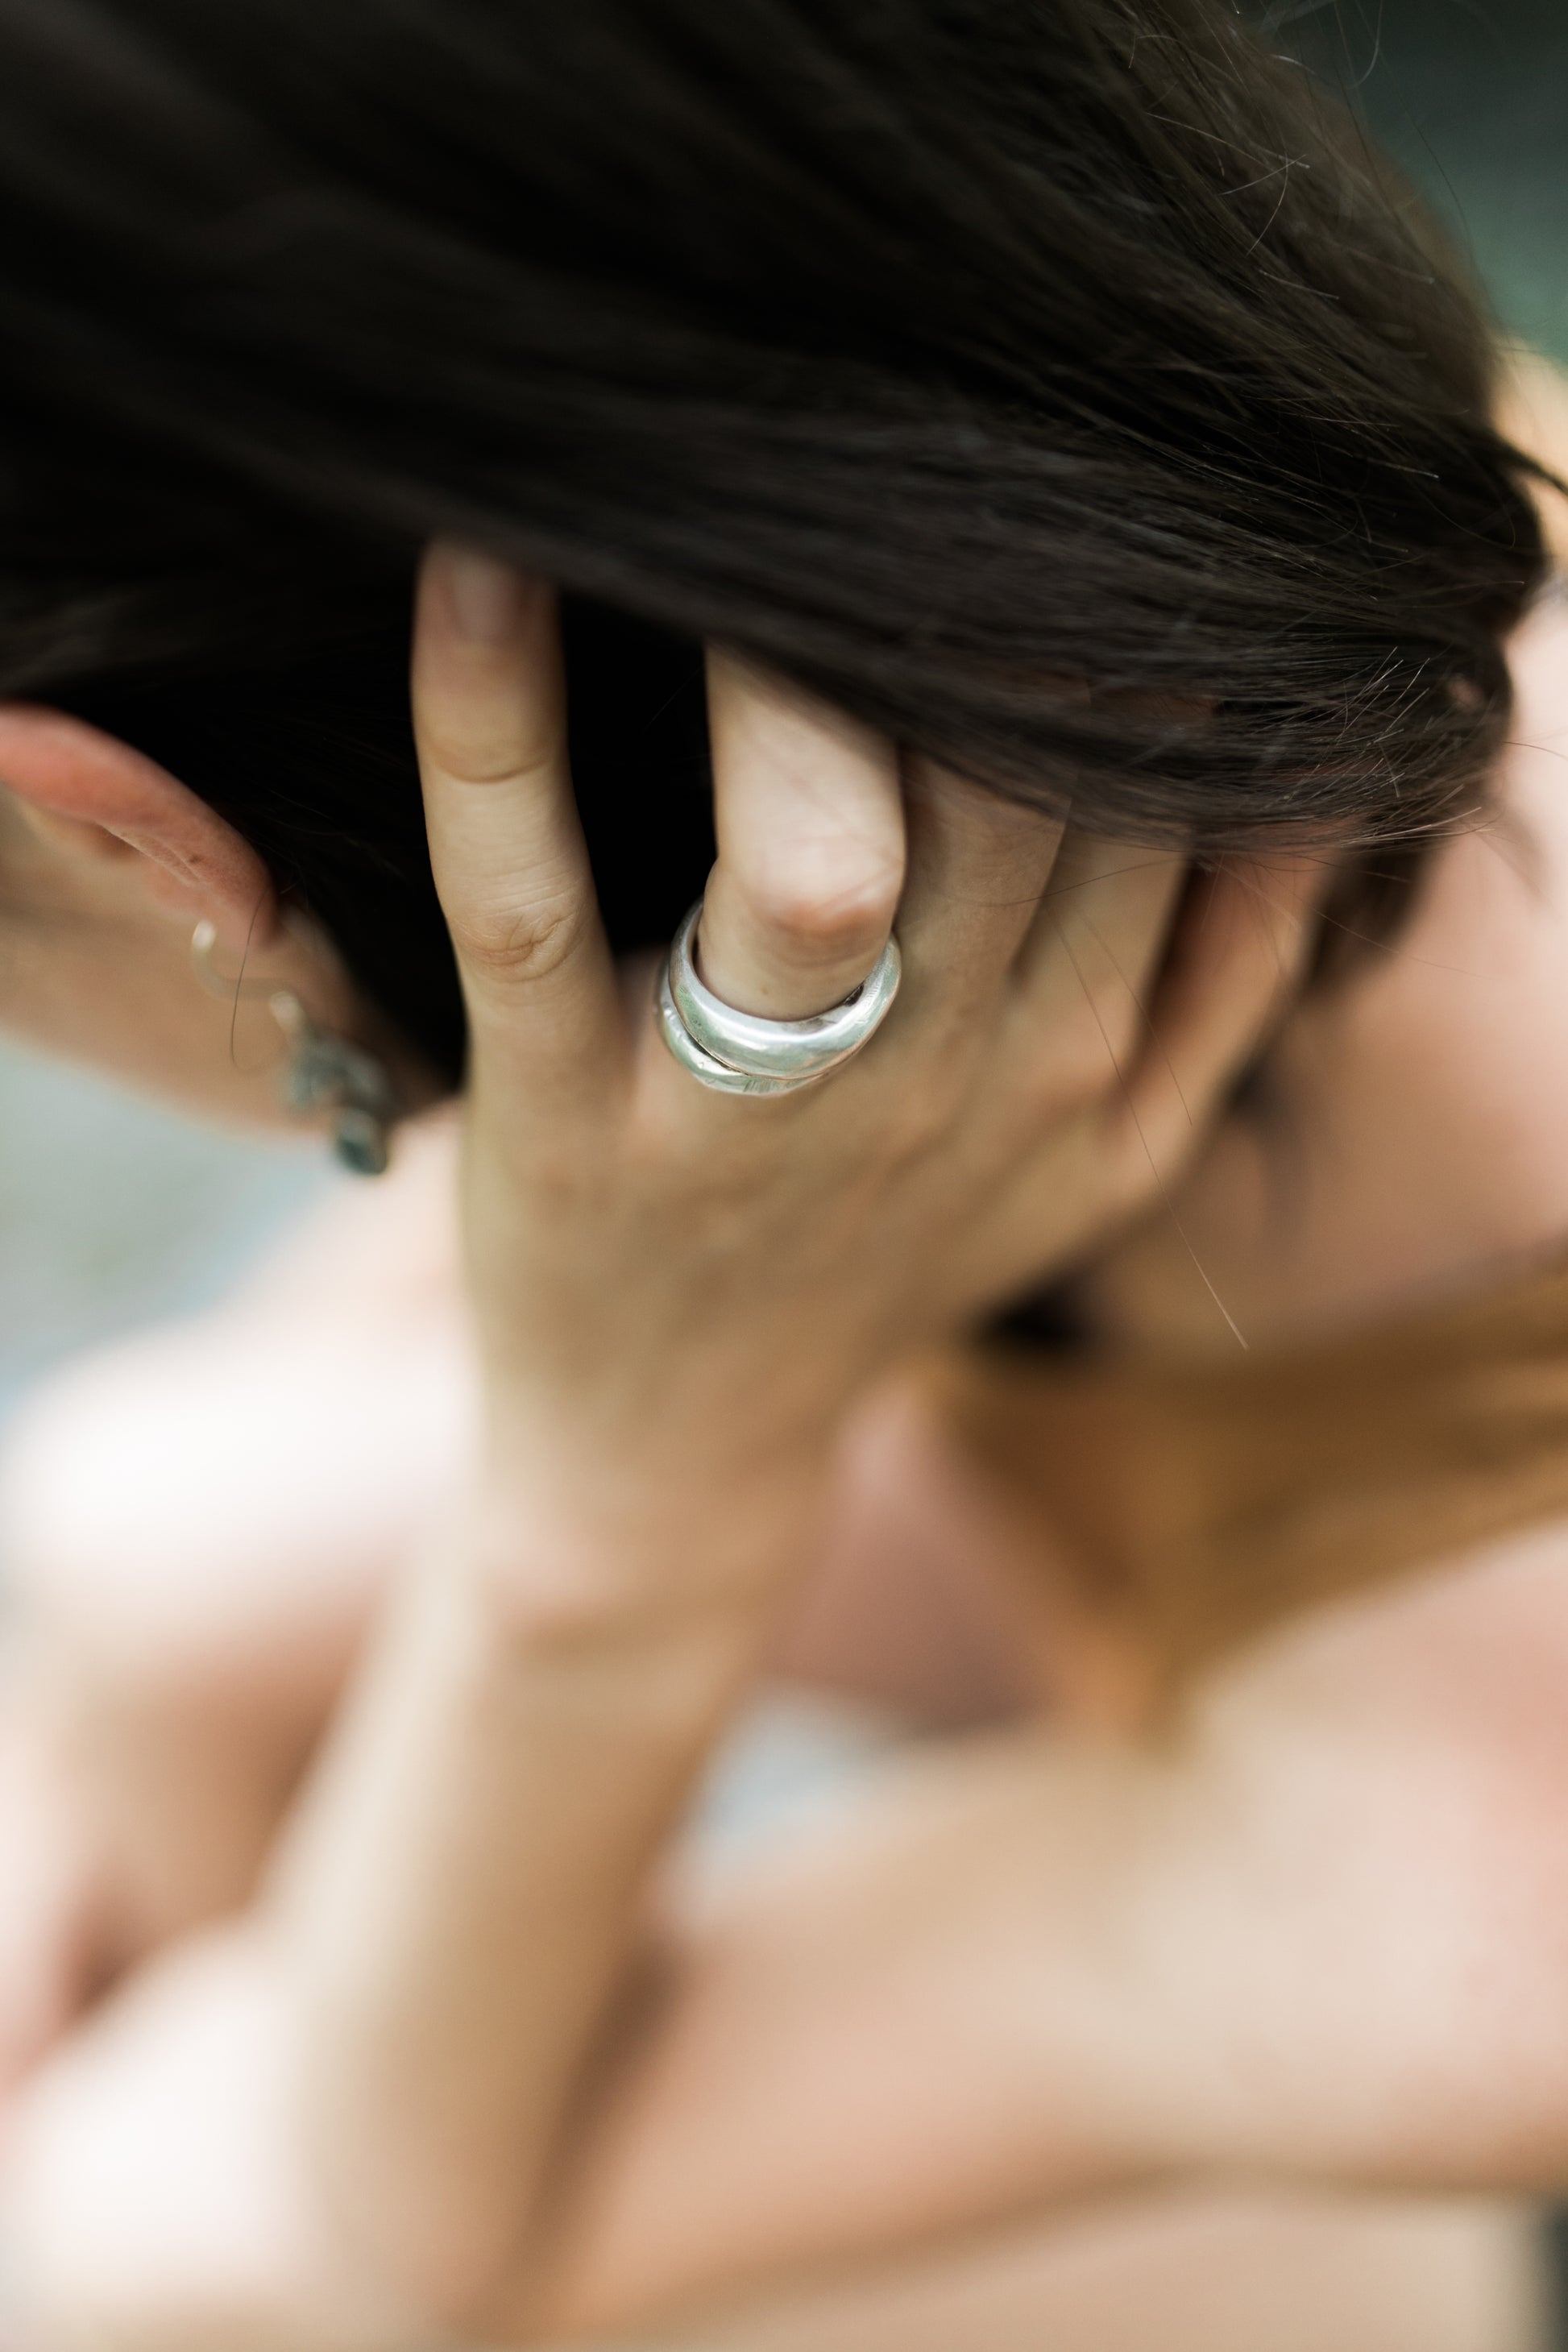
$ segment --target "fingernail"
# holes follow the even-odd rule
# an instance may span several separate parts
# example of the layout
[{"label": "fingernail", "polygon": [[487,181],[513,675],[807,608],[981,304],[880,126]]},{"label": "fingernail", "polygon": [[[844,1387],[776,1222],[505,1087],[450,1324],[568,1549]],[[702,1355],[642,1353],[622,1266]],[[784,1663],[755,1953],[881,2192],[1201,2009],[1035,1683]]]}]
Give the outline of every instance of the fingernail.
[{"label": "fingernail", "polygon": [[457,635],[473,644],[497,645],[508,642],[514,635],[522,615],[528,584],[513,567],[466,546],[444,549],[448,604]]}]

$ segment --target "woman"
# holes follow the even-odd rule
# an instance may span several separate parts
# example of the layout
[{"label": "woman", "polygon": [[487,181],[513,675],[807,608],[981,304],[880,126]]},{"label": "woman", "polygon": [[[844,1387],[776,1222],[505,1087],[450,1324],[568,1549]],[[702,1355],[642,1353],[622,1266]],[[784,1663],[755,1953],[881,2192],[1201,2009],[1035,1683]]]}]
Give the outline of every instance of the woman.
[{"label": "woman", "polygon": [[[27,229],[5,295],[14,339],[13,683],[48,701],[11,711],[3,751],[35,904],[71,908],[12,996],[18,1026],[188,1086],[218,1036],[163,931],[126,905],[150,856],[211,930],[220,972],[254,962],[301,1053],[330,1025],[377,1052],[406,1100],[452,1070],[458,1028],[405,778],[389,614],[417,534],[454,530],[789,673],[851,714],[830,724],[722,661],[711,685],[721,854],[702,918],[702,975],[724,1002],[773,1019],[812,1013],[863,982],[897,904],[909,974],[896,1030],[808,1106],[712,1105],[619,1030],[559,753],[565,718],[541,600],[477,557],[442,556],[427,580],[420,674],[429,818],[476,1032],[468,1200],[493,1454],[330,1770],[280,1897],[323,2114],[310,2125],[294,2328],[332,2326],[341,2259],[350,2333],[396,2333],[407,2310],[511,2326],[593,2305],[551,2221],[653,1853],[763,1636],[854,1395],[887,1359],[1058,1269],[1132,1200],[1263,1031],[1310,898],[1242,870],[1183,901],[1184,858],[1058,851],[1052,807],[1210,851],[1288,824],[1318,847],[1439,821],[1479,790],[1509,707],[1500,641],[1540,572],[1536,528],[1490,423],[1475,322],[1317,120],[1313,101],[1202,13],[1043,16],[1017,73],[1016,24],[892,11],[853,34],[803,11],[519,25],[501,9],[328,24],[152,6],[15,18],[6,169]],[[1027,1081],[988,1070],[956,1008],[1002,992]],[[494,1840],[452,1832],[488,1809],[536,1864],[496,1889]],[[590,718],[613,675],[602,621],[577,655]],[[1160,973],[1158,1054],[1129,1071],[1144,980]],[[290,748],[333,750],[297,804],[277,781]],[[47,2177],[48,2098],[22,2135],[24,2178]],[[909,884],[894,763],[881,730],[910,748]],[[679,686],[684,656],[635,635],[628,653]],[[690,1463],[702,1461],[711,1534],[689,1526]],[[332,1114],[376,1119],[339,1065]],[[977,803],[952,765],[1037,808]],[[303,898],[343,954],[277,907]],[[844,1104],[890,1070],[865,1128]],[[520,2210],[542,2235],[517,2273]],[[600,2252],[592,2293],[626,2294]],[[94,171],[59,173],[94,133]],[[931,1056],[890,1064],[900,1030]]]},{"label": "woman", "polygon": [[[795,2231],[808,2247],[830,2225],[876,2241],[904,2196],[938,2200],[934,2219],[973,2189],[973,2167],[952,2162],[951,2141],[961,2131],[990,2161],[1035,2170],[1047,2154],[1070,2174],[1089,2159],[1081,2126],[1102,2101],[1127,2116],[1126,2061],[1113,2041],[1085,2045],[1079,1931],[1064,1937],[1060,1914],[1077,1908],[1092,1923],[1107,1894],[1140,1886],[1170,1927],[1198,1900],[1195,1925],[1212,1925],[1206,1906],[1223,1901],[1226,1934],[1203,1937],[1186,1987],[1135,1975],[1126,1993],[1135,2011],[1139,1984],[1167,2011],[1179,1991],[1169,2043],[1144,2025],[1130,2052],[1157,2094],[1154,2117],[1183,2137],[1194,2131],[1256,2165],[1473,2180],[1490,2163],[1507,2179],[1550,2161],[1552,2005],[1533,1962],[1554,1969],[1550,1940],[1555,1771],[1544,1743],[1559,1708],[1555,1651],[1559,1580],[1551,1545],[1441,1580],[1421,1598],[1309,1633],[1224,1680],[1204,1699],[1198,1737],[1173,1759],[1108,1752],[1100,1741],[1039,1750],[1030,1738],[889,1789],[815,1853],[809,1848],[685,1931],[691,1981],[677,1992],[660,2084],[632,2137],[631,2208],[644,2210],[643,2243],[619,2247],[633,2278],[672,2263],[721,2268],[759,2221]],[[968,2326],[982,2341],[1028,2341],[1041,2325],[1104,2342],[1126,2295],[1194,2341],[1357,2341],[1358,2294],[1430,2342],[1530,2343],[1531,2290],[1521,2236],[1480,2212],[1261,2205],[1179,2207],[1066,2234],[1053,2252],[1000,2250],[978,2278],[973,2261],[943,2275],[927,2267],[868,2307],[808,2305],[800,2341],[946,2341]],[[257,1427],[258,1383],[291,1386],[332,1351],[310,1418],[325,1423],[328,1469],[344,1475],[344,1376],[365,1384],[391,1416],[399,1398],[384,1369],[393,1333],[414,1359],[399,1385],[418,1381],[398,1440],[416,1446],[420,1418],[428,1419],[430,1333],[441,1330],[439,1270],[405,1261],[430,1213],[419,1206],[365,1267],[323,1263],[319,1252],[273,1307],[234,1318],[201,1342],[190,1378],[207,1388],[221,1378],[243,1401],[235,1409],[241,1448],[266,1447],[269,1467],[279,1465],[275,1421]],[[1349,1084],[1338,1099],[1353,1108],[1376,1057],[1394,1045],[1411,1053],[1408,1025],[1367,1022],[1379,995],[1436,988],[1439,1042],[1454,1045],[1441,972],[1478,1015],[1478,1044],[1548,1002],[1544,957],[1561,951],[1561,917],[1478,835],[1457,841],[1406,950],[1339,1003],[1337,1017],[1366,1024],[1361,1049],[1342,1053]],[[110,2118],[146,2116],[154,2085],[174,2079],[190,2099],[185,2068],[249,2047],[243,2006],[213,1969],[205,2001],[191,1981],[195,1951],[169,1977],[189,2013],[143,2011],[121,2025],[121,2045],[88,2044],[42,2095],[56,2127],[61,2277],[80,2290],[84,2245],[98,2242],[107,2215],[100,2195],[151,2234],[163,2201],[149,2192],[146,2146],[132,2149],[134,2179],[104,2167],[101,2190],[83,2195],[83,2144],[100,2143]],[[134,1760],[143,1774],[171,1762],[204,1774],[154,1857],[188,1869],[192,1794],[209,1796],[213,1764],[284,1770],[293,1748],[301,1677],[275,1640],[316,1638],[328,1654],[328,1679],[347,1612],[341,1582],[308,1596],[255,1590],[243,1583],[227,1600],[193,1581],[171,1599],[186,1666],[204,1643],[192,1600],[232,1643],[223,1681],[196,1691],[230,1732],[215,1749],[210,1721],[175,1719],[173,1759],[142,1749]],[[1004,2004],[1003,2046],[1014,2069],[1026,2042],[1039,2071],[1037,2123],[1043,2138],[1020,2151],[1008,2134],[994,2071],[986,2072],[998,1961],[1026,1933],[1029,1969],[1016,2008]],[[1492,1266],[1534,1238],[1527,1220],[1552,1211],[1531,1171],[1527,1187],[1500,1180],[1494,1167],[1479,1170],[1468,1224],[1451,1229],[1452,1265],[1483,1250]],[[1259,2066],[1256,2053],[1230,2113],[1214,2106],[1233,2044],[1216,2030],[1215,2000],[1233,2027],[1288,2006],[1295,2022],[1279,2067]],[[1432,1918],[1433,1899],[1491,1903],[1501,1890],[1499,1826],[1528,1863],[1532,1907],[1511,1933],[1484,1919],[1480,1953],[1460,1917]],[[910,1509],[930,1516],[934,1503],[973,1566],[987,1530],[956,1515],[940,1456],[921,1468],[905,1442],[895,1483],[918,1480]],[[92,1625],[76,1645],[113,1656],[117,1621],[144,1645],[150,1627],[105,1590],[102,1535],[82,1600]],[[1551,658],[1561,623],[1543,615],[1521,716],[1527,743],[1545,743],[1562,667]],[[128,1407],[125,1382],[111,1378],[95,1416],[67,1415],[67,1475],[85,1449],[96,1459]],[[887,1974],[903,1948],[924,1948],[929,1976],[916,1988],[906,2031],[889,2030]],[[1499,934],[1494,877],[1512,926],[1529,919],[1523,957],[1500,998],[1482,954]],[[1263,1851],[1296,1857],[1299,1899],[1276,1890],[1260,1913],[1252,1889]],[[59,1542],[61,1451],[45,1457],[42,1527]],[[351,1535],[387,1504],[387,1465],[374,1458]],[[237,1697],[273,1737],[258,1757],[232,1737]],[[184,1537],[195,1568],[224,1521],[203,1506]],[[1324,1014],[1309,1003],[1279,1049],[1288,1071]],[[210,2168],[213,2153],[186,2146],[169,2182],[187,2212],[193,2165]],[[1431,2036],[1469,2053],[1449,2092],[1434,2066]],[[1074,1843],[1062,1837],[1098,1821],[1093,1870],[1072,1878]],[[1360,1995],[1348,2006],[1316,1990],[1331,1954]],[[846,2080],[870,2078],[858,2131],[835,2091]],[[334,1280],[353,1297],[363,1338],[320,1295]],[[1426,1069],[1453,1083],[1430,1039],[1405,1070],[1417,1087]],[[934,2178],[908,2158],[927,2145],[920,2113],[933,2100]],[[1462,1864],[1453,1848],[1456,1825],[1471,1823],[1484,1840],[1479,1855]],[[900,2054],[900,2082],[868,2068],[879,2035]],[[602,2244],[588,2270],[591,2297],[616,2293]],[[266,1680],[286,1660],[289,1706],[279,1726]],[[257,1561],[264,1577],[299,1572],[284,1543]],[[142,1536],[163,1549],[181,1525],[164,1510]],[[169,1382],[179,1348],[132,1369]],[[714,2098],[710,2069],[716,2030],[729,2096]],[[1226,1154],[1250,1139],[1222,1130],[1209,1167],[1223,1173]],[[1388,1131],[1399,1141],[1420,1099],[1407,1091]],[[1037,1884],[1046,1907],[1018,1916],[1019,1885]],[[1552,1050],[1538,1029],[1521,1075],[1533,1086],[1534,1056]],[[90,1703],[138,1695],[125,1675]],[[755,2116],[770,2116],[774,2142],[757,2145]],[[1411,2066],[1436,2076],[1416,2103]],[[230,2073],[218,2079],[232,2120],[237,2092]],[[1343,1840],[1341,1859],[1317,1850],[1325,1833]],[[907,1534],[882,1529],[909,1566]],[[184,1453],[196,1399],[178,1417]],[[1511,796],[1518,814],[1530,775],[1517,775]],[[1279,1980],[1293,1948],[1300,1983]],[[1494,2086],[1489,2109],[1477,2096],[1477,2076]],[[299,1442],[281,1459],[310,1470]],[[1551,799],[1532,811],[1546,839]],[[393,1486],[391,1507],[408,1507],[408,1487]],[[1358,2095],[1347,2119],[1342,2087],[1353,2080]],[[1337,1265],[1344,1234],[1336,1234],[1324,1266]]]}]

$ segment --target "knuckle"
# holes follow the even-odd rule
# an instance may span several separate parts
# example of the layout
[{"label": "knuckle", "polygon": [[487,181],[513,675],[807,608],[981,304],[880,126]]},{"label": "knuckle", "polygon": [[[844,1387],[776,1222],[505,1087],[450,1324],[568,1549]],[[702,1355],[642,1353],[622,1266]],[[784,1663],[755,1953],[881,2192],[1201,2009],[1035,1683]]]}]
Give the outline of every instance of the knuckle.
[{"label": "knuckle", "polygon": [[1096,1026],[1083,1024],[1051,1041],[1049,1049],[1035,1060],[1026,1090],[1037,1117],[1068,1117],[1106,1096],[1118,1097],[1121,1086],[1112,1042]]},{"label": "knuckle", "polygon": [[1121,1083],[1137,1064],[1146,1034],[1143,1013],[1134,1003],[1123,1012],[1107,1019],[1103,1059],[1108,1070],[1108,1082],[1114,1085]]},{"label": "knuckle", "polygon": [[516,723],[504,717],[489,722],[479,713],[446,717],[438,723],[427,722],[422,732],[421,749],[427,767],[456,784],[530,789],[554,772],[564,752],[560,739],[552,733],[521,732]]},{"label": "knuckle", "polygon": [[749,883],[744,893],[752,918],[795,960],[817,963],[866,954],[873,961],[888,936],[897,907],[900,877],[890,869],[867,867],[856,872],[813,869],[807,865],[782,864]]},{"label": "knuckle", "polygon": [[927,1160],[948,1147],[965,1111],[969,1094],[968,1073],[952,1057],[937,1057],[926,1065],[920,1085],[902,1087],[886,1115],[882,1137],[882,1151],[891,1166],[907,1169]]},{"label": "knuckle", "polygon": [[585,910],[575,895],[565,895],[520,903],[508,898],[477,900],[447,912],[448,925],[459,963],[470,975],[508,989],[536,985],[556,975],[576,952],[585,931]]}]

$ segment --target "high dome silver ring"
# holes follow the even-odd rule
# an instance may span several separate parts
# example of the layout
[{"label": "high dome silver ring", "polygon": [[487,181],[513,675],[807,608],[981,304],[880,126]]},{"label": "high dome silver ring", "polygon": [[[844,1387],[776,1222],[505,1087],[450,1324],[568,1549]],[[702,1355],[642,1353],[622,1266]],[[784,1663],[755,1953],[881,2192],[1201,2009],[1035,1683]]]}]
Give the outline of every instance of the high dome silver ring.
[{"label": "high dome silver ring", "polygon": [[826,1076],[860,1050],[886,1018],[900,987],[902,962],[896,940],[890,939],[868,977],[844,1001],[825,1013],[794,1021],[774,1021],[729,1006],[710,992],[697,975],[692,950],[704,903],[700,899],[683,919],[659,975],[658,1000],[661,1029],[672,1055],[706,1085],[720,1091],[761,1094],[791,1091]]}]

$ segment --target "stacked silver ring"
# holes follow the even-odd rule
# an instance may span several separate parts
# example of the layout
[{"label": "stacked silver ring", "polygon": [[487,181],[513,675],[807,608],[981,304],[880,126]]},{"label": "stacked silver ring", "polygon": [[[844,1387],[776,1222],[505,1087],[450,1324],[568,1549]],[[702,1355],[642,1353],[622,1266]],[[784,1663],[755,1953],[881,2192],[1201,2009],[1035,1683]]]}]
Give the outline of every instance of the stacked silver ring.
[{"label": "stacked silver ring", "polygon": [[707,1087],[720,1091],[754,1095],[780,1094],[813,1084],[860,1051],[884,1020],[900,984],[901,961],[897,942],[890,939],[872,971],[851,995],[826,1013],[795,1021],[774,1021],[732,1008],[715,996],[698,977],[692,950],[704,903],[700,899],[683,919],[658,976],[658,1004],[664,1040],[676,1059]]}]

